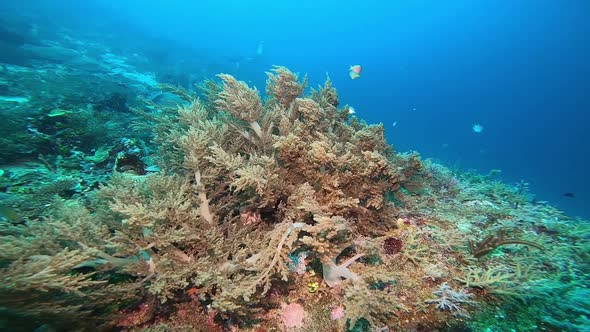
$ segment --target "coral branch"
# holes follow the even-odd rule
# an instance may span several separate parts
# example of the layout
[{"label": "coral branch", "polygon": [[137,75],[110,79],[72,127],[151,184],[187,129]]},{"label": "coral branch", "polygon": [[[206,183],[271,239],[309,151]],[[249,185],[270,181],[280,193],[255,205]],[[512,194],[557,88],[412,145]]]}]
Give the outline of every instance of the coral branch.
[{"label": "coral branch", "polygon": [[264,280],[269,278],[269,275],[279,261],[284,244],[288,237],[295,228],[301,228],[305,225],[301,223],[294,223],[288,227],[281,237],[275,251],[273,258],[271,262],[264,272],[259,276],[251,287],[254,288]]},{"label": "coral branch", "polygon": [[298,76],[285,67],[281,66],[274,66],[271,72],[266,73],[268,77],[266,89],[268,95],[273,97],[285,109],[299,96],[303,93],[307,81],[305,77],[302,83],[298,82]]},{"label": "coral branch", "polygon": [[502,245],[513,244],[521,244],[531,246],[541,250],[545,249],[544,247],[536,243],[524,240],[518,239],[504,239],[505,231],[501,230],[495,235],[489,235],[477,245],[473,241],[469,241],[469,245],[471,253],[477,258],[480,258],[486,255]]},{"label": "coral branch", "polygon": [[200,215],[207,221],[209,225],[214,225],[213,216],[210,211],[209,205],[209,201],[206,194],[205,189],[201,181],[201,174],[198,169],[195,173],[195,179],[198,190],[198,196],[200,201],[200,205],[199,207],[200,211]]},{"label": "coral branch", "polygon": [[215,100],[215,104],[219,110],[227,112],[238,118],[249,123],[257,122],[260,118],[262,113],[262,103],[257,89],[250,89],[245,82],[236,80],[233,76],[226,74],[220,74],[217,76],[223,80],[223,90],[218,93],[218,99]]},{"label": "coral branch", "polygon": [[342,278],[350,279],[354,281],[359,279],[358,275],[348,269],[349,264],[350,265],[360,258],[364,256],[364,254],[360,253],[342,263],[337,266],[334,260],[327,260],[326,262],[322,262],[323,268],[323,272],[324,280],[329,287],[334,287],[338,285],[342,282]]}]

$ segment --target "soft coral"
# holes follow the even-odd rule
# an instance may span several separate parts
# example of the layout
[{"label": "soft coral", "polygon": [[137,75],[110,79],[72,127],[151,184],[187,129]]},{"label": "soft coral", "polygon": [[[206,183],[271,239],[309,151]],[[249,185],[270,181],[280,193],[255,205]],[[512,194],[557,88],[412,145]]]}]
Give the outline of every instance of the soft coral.
[{"label": "soft coral", "polygon": [[340,264],[336,266],[335,260],[329,260],[322,262],[323,270],[323,274],[324,280],[329,287],[334,287],[338,285],[342,282],[342,278],[350,279],[354,281],[359,279],[358,275],[348,269],[349,264],[350,265],[360,258],[365,255],[361,253],[352,257]]}]

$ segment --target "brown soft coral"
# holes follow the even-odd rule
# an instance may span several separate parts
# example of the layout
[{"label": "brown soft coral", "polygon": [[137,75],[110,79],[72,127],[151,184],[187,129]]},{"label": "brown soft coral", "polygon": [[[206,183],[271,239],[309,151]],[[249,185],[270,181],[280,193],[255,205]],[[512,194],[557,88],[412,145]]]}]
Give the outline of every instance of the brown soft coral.
[{"label": "brown soft coral", "polygon": [[258,137],[263,137],[262,130],[258,122],[262,114],[262,104],[257,88],[251,89],[245,82],[236,80],[233,76],[226,74],[220,74],[217,76],[223,80],[223,90],[218,93],[218,99],[215,100],[215,104],[218,109],[229,113],[239,119],[247,122]]},{"label": "brown soft coral", "polygon": [[281,66],[274,66],[271,72],[267,72],[268,80],[267,79],[266,90],[267,94],[276,100],[282,107],[286,109],[296,97],[302,95],[306,84],[307,78],[304,78],[303,82],[298,82],[298,76],[285,67]]},{"label": "brown soft coral", "polygon": [[[326,270],[328,280],[332,280],[331,271],[353,276],[345,267],[331,266],[328,261],[350,245],[352,236],[378,229],[393,211],[393,204],[385,199],[387,193],[400,190],[402,181],[412,174],[396,163],[391,150],[385,141],[382,125],[369,125],[350,116],[347,108],[337,110],[338,97],[330,81],[310,98],[302,97],[304,83],[300,83],[295,75],[283,67],[276,67],[268,74],[267,89],[270,98],[263,104],[257,90],[227,74],[218,75],[222,82],[214,102],[216,109],[211,110],[197,100],[179,111],[182,126],[172,130],[171,142],[183,155],[187,180],[193,187],[192,197],[184,198],[196,211],[181,218],[185,224],[174,223],[185,232],[191,230],[195,239],[188,242],[180,240],[176,247],[183,252],[195,253],[182,267],[171,273],[186,279],[185,269],[194,267],[196,275],[191,283],[203,287],[203,293],[212,300],[215,308],[227,312],[245,312],[244,304],[256,301],[271,288],[278,277],[289,282],[291,275],[287,268],[288,256],[294,250],[305,248],[333,269]],[[156,291],[179,288],[183,283],[173,282],[159,275],[151,289]],[[167,257],[159,257],[160,247],[159,243],[153,257],[159,269],[169,269]],[[148,213],[146,226],[158,225],[161,219],[167,219],[167,214]],[[197,243],[206,243],[207,254],[192,247]],[[197,223],[189,216],[201,216]],[[176,284],[165,287],[161,282]]]},{"label": "brown soft coral", "polygon": [[157,129],[163,172],[142,177],[117,176],[99,192],[100,224],[113,234],[111,239],[87,242],[76,246],[83,248],[86,256],[76,263],[85,268],[98,269],[103,273],[127,274],[136,280],[142,296],[150,296],[163,302],[162,308],[179,299],[186,289],[199,288],[199,300],[210,304],[218,313],[231,316],[235,321],[263,310],[267,300],[266,294],[278,285],[295,288],[294,281],[303,278],[289,270],[292,252],[304,252],[312,260],[324,262],[324,279],[333,286],[343,277],[361,282],[362,274],[348,268],[360,255],[338,266],[332,259],[351,246],[353,240],[396,225],[388,222],[394,209],[393,203],[385,198],[389,192],[399,192],[402,182],[414,176],[415,171],[406,171],[405,167],[419,168],[419,163],[410,159],[396,159],[385,141],[382,125],[369,125],[350,116],[348,107],[338,109],[338,96],[330,81],[310,98],[302,95],[305,84],[284,67],[276,67],[268,74],[267,89],[270,98],[263,102],[257,90],[227,74],[218,75],[222,82],[208,89],[208,104],[181,90],[176,91],[189,103],[177,109],[166,109]]},{"label": "brown soft coral", "polygon": [[321,85],[318,90],[312,89],[312,94],[311,98],[319,104],[325,109],[338,107],[339,103],[339,98],[336,89],[332,86],[332,82],[329,76],[327,76],[323,88]]}]

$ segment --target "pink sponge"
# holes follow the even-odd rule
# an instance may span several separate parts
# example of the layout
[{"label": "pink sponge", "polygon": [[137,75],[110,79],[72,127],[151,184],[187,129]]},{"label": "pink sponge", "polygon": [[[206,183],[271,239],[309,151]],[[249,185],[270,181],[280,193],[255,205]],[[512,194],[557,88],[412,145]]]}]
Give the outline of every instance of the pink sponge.
[{"label": "pink sponge", "polygon": [[287,305],[283,305],[282,320],[284,325],[288,328],[298,328],[303,327],[303,323],[305,316],[305,311],[302,305],[295,303]]}]

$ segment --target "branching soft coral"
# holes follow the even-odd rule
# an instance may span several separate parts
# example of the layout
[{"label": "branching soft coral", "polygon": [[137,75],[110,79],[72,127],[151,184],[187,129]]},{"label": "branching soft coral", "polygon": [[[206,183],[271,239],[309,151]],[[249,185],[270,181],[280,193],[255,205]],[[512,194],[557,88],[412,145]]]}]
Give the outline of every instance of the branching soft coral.
[{"label": "branching soft coral", "polygon": [[[209,103],[204,103],[183,91],[177,91],[188,103],[172,112],[169,108],[156,130],[163,172],[146,176],[117,175],[97,193],[94,204],[97,232],[103,235],[98,239],[84,238],[77,227],[72,239],[51,244],[56,254],[66,247],[77,248],[86,255],[76,266],[95,272],[123,275],[141,288],[140,295],[166,302],[189,288],[199,287],[199,298],[222,314],[244,317],[260,309],[265,295],[280,281],[290,285],[296,278],[288,268],[289,256],[293,251],[305,250],[311,259],[323,262],[324,278],[328,286],[336,286],[344,277],[357,285],[364,281],[348,267],[363,255],[357,255],[338,265],[333,260],[343,249],[351,246],[352,237],[366,236],[380,227],[396,227],[389,220],[395,205],[384,197],[398,190],[406,177],[405,164],[399,163],[386,143],[381,125],[371,126],[350,116],[347,108],[337,109],[338,97],[330,81],[310,98],[302,96],[305,84],[284,67],[275,67],[267,80],[268,99],[263,103],[257,90],[227,74],[218,75],[222,83],[211,87],[208,93]],[[372,291],[363,286],[361,294],[369,296]]]},{"label": "branching soft coral", "polygon": [[220,74],[217,76],[223,80],[223,89],[218,95],[218,99],[214,102],[219,110],[227,112],[249,124],[251,128],[259,138],[263,138],[263,132],[258,122],[262,114],[262,105],[260,97],[257,90],[249,88],[245,82],[236,80],[233,76],[226,74]]},{"label": "branching soft coral", "polygon": [[306,128],[310,129],[311,133],[321,132],[318,127],[323,116],[323,111],[319,104],[311,99],[305,98],[297,98],[294,102],[291,109],[291,113],[293,114],[294,118],[306,124]]},{"label": "branching soft coral", "polygon": [[322,261],[324,282],[330,287],[334,287],[338,285],[342,282],[342,278],[349,279],[356,282],[359,278],[359,276],[348,269],[348,266],[355,262],[360,258],[365,255],[361,253],[354,256],[339,264],[335,264],[335,260],[325,260],[323,263]]},{"label": "branching soft coral", "polygon": [[[239,298],[252,300],[261,285],[263,295],[277,276],[289,278],[284,264],[289,251],[299,246],[307,246],[326,262],[328,280],[336,282],[332,274],[354,278],[346,266],[331,265],[329,261],[349,244],[349,233],[369,228],[363,226],[387,218],[381,215],[393,205],[384,198],[388,191],[398,190],[403,176],[388,157],[392,153],[385,141],[382,126],[370,126],[362,122],[350,121],[346,110],[337,111],[338,97],[328,78],[325,87],[314,94],[313,99],[301,97],[304,84],[297,81],[297,76],[283,67],[275,67],[267,82],[267,91],[271,98],[263,104],[257,90],[227,74],[217,76],[222,80],[221,89],[216,89],[215,110],[208,110],[197,100],[180,110],[181,125],[169,139],[184,155],[185,167],[195,188],[194,198],[186,200],[195,203],[201,217],[209,224],[211,232],[218,232],[221,228],[239,226],[241,211],[248,211],[261,216],[257,222],[241,226],[257,228],[251,238],[236,238],[229,234],[216,239],[210,244],[220,257],[230,256],[231,260],[215,262],[205,255],[195,259],[203,265],[207,261],[215,269],[196,277],[195,282],[216,284],[215,307],[225,310],[235,310]],[[230,288],[227,279],[230,274],[236,287]],[[215,241],[223,241],[224,245],[220,245]],[[160,258],[154,256],[157,265]]]},{"label": "branching soft coral", "polygon": [[[135,298],[140,292],[134,280],[113,282],[100,273],[80,267],[96,259],[94,248],[102,248],[113,245],[107,224],[103,218],[90,213],[83,205],[75,201],[64,202],[55,199],[49,219],[32,222],[28,225],[1,229],[0,234],[0,277],[3,281],[0,287],[0,306],[15,324],[28,324],[29,320],[37,324],[45,322],[57,328],[64,324],[70,328],[88,324],[92,325],[112,318],[112,313],[107,307],[113,304]],[[82,241],[93,247],[78,245]],[[101,315],[95,314],[102,311]]]},{"label": "branching soft coral", "polygon": [[306,77],[302,83],[298,82],[298,76],[285,67],[279,66],[274,66],[271,72],[267,72],[268,80],[267,79],[266,90],[267,94],[275,99],[284,109],[288,108],[292,101],[298,96],[302,95],[307,81]]},{"label": "branching soft coral", "polygon": [[325,109],[338,107],[339,103],[339,98],[336,89],[333,87],[332,82],[329,76],[327,76],[324,85],[319,87],[318,90],[312,89],[312,94],[311,98],[318,103],[321,107]]}]

